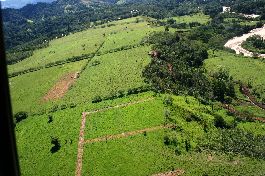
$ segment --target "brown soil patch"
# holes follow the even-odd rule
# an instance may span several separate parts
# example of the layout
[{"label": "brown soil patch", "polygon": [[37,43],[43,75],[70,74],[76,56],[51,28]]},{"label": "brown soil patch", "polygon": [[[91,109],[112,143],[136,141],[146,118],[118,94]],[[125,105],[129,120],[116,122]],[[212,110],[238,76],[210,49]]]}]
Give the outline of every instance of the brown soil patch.
[{"label": "brown soil patch", "polygon": [[168,172],[166,173],[161,173],[153,175],[151,176],[179,176],[185,173],[185,171],[180,169],[176,169],[178,170]]},{"label": "brown soil patch", "polygon": [[59,99],[63,97],[68,90],[78,77],[79,73],[77,72],[73,72],[75,73],[70,73],[66,75],[65,75],[59,79],[59,80],[49,91],[43,98],[43,101],[46,101]]}]

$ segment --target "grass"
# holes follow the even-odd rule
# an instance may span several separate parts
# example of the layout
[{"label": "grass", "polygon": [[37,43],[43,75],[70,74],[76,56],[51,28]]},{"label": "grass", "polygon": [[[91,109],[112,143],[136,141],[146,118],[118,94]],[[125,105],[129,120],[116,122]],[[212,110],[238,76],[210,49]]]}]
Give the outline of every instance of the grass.
[{"label": "grass", "polygon": [[122,108],[108,110],[108,111],[98,113],[90,115],[87,118],[85,135],[85,139],[95,138],[104,136],[109,135],[120,134],[124,132],[128,132],[162,125],[164,121],[163,106],[162,102],[158,100],[152,100],[150,101]]},{"label": "grass", "polygon": [[[136,37],[136,43],[140,41],[146,34],[146,32],[142,35],[139,31],[131,35],[137,35],[141,34],[138,38],[135,36],[131,36],[128,38],[127,32],[134,30],[141,29],[149,31],[147,24],[141,17],[139,17],[142,21],[138,23],[131,22],[136,20],[136,18],[121,20],[117,22],[112,22],[108,24],[114,24],[113,26],[107,27],[107,24],[101,25],[95,28],[91,28],[84,31],[75,33],[61,38],[52,40],[47,48],[40,49],[35,51],[31,57],[25,59],[20,62],[15,64],[8,67],[10,73],[16,72],[45,65],[53,62],[60,61],[76,56],[80,56],[84,54],[90,54],[96,51],[103,42],[110,36],[110,43],[113,39],[112,34],[119,33],[119,35],[115,35],[114,38],[117,38],[117,45],[120,46],[131,44],[134,39],[131,37]],[[106,49],[114,49],[109,47],[107,43]],[[123,43],[118,43],[119,42],[125,42]],[[125,37],[125,40],[122,38]]]},{"label": "grass", "polygon": [[[149,92],[137,95],[133,95],[116,100],[103,102],[96,104],[92,104],[81,106],[71,109],[67,109],[55,112],[51,114],[46,114],[38,116],[31,116],[17,124],[15,130],[20,164],[22,175],[58,175],[74,175],[77,157],[77,150],[82,112],[101,108],[112,105],[113,106],[124,103],[132,102],[152,96],[153,94]],[[61,146],[60,150],[53,154],[50,151],[53,145],[51,143],[51,137],[58,138]],[[48,115],[52,115],[53,122],[49,123]]]},{"label": "grass", "polygon": [[[94,97],[98,96],[102,97],[117,93],[117,91],[121,90],[125,91],[131,88],[139,87],[145,85],[145,84],[141,75],[144,67],[150,62],[150,58],[147,54],[149,50],[149,47],[140,47],[129,50],[107,54],[93,58],[89,65],[84,72],[83,72],[73,88],[67,93],[65,98],[61,101],[79,103],[90,103]],[[99,65],[93,66],[93,64],[95,61],[99,62]]]},{"label": "grass", "polygon": [[245,20],[238,18],[226,18],[225,17],[224,22],[229,23],[236,22],[234,23],[239,23],[241,25],[251,26],[256,25],[256,23],[259,21],[251,20]]},{"label": "grass", "polygon": [[148,25],[146,24],[148,23],[136,23],[135,25],[135,29],[128,29],[118,33],[115,33],[107,37],[103,46],[100,50],[100,52],[104,52],[108,51],[112,49],[120,48],[124,46],[131,45],[136,45],[140,43],[144,37],[148,36],[151,32],[160,31],[164,30],[164,28],[162,27],[152,27]]},{"label": "grass", "polygon": [[[142,134],[136,136],[110,141],[85,145],[83,165],[83,175],[106,176],[104,175],[112,176],[119,175],[142,176],[154,174],[179,169],[184,171],[186,175],[192,176],[195,175],[261,175],[264,173],[264,161],[240,157],[230,157],[226,155],[222,155],[213,153],[208,153],[204,152],[200,153],[191,153],[180,155],[175,155],[174,149],[166,148],[163,142],[164,131],[159,131],[157,132],[149,132],[146,137]],[[207,157],[211,154],[213,156],[213,160],[209,161]],[[236,160],[240,164],[234,164]]]},{"label": "grass", "polygon": [[239,80],[247,84],[247,83],[251,83],[253,87],[252,91],[255,91],[260,94],[260,100],[265,97],[264,87],[265,83],[264,74],[265,76],[265,64],[262,60],[245,57],[238,55],[237,55],[223,51],[217,51],[219,52],[215,52],[215,56],[211,55],[210,56],[205,62],[205,66],[208,71],[211,72],[217,71],[221,67],[226,69],[230,71],[230,73],[233,77],[235,80]]},{"label": "grass", "polygon": [[188,15],[183,16],[173,17],[174,21],[175,19],[177,23],[186,23],[197,22],[201,24],[205,24],[209,22],[211,20],[210,16],[200,13],[196,14]]},{"label": "grass", "polygon": [[45,69],[15,77],[9,80],[11,97],[12,105],[14,113],[21,111],[34,112],[38,111],[42,111],[47,104],[41,101],[44,96],[61,77],[69,73],[80,71],[84,65],[86,61],[80,61],[78,62],[72,63],[59,66]]},{"label": "grass", "polygon": [[[164,136],[172,131],[163,129],[158,131],[141,134],[125,138],[103,142],[98,142],[90,144],[85,144],[84,150],[82,175],[140,175],[148,175],[178,169],[184,170],[186,175],[201,175],[205,174],[214,175],[235,175],[239,173],[243,175],[262,175],[264,172],[264,161],[237,156],[230,156],[221,154],[211,153],[213,156],[213,161],[208,161],[209,152],[191,153],[184,152],[180,155],[175,155],[175,148],[164,145]],[[97,104],[88,104],[71,109],[62,110],[51,114],[53,121],[48,124],[48,114],[37,116],[31,116],[16,125],[16,134],[22,175],[74,175],[76,167],[77,151],[82,112],[86,112],[105,107],[144,99],[153,95],[150,91],[142,94],[129,96],[111,101],[102,102]],[[87,139],[109,134],[116,134],[121,132],[135,130],[161,124],[163,121],[165,107],[162,103],[164,96],[158,96],[152,101],[134,105],[125,108],[115,109],[92,115],[87,121],[85,141]],[[187,122],[183,119],[187,113],[193,112],[202,115],[211,108],[201,104],[192,97],[173,96],[175,109],[174,116],[177,126],[183,130],[176,133],[184,140],[188,136],[192,139],[203,137],[204,133],[200,124],[196,122]],[[59,139],[61,147],[59,151],[53,154],[49,151],[52,148],[51,137]],[[254,123],[249,123],[250,128],[243,126],[239,128],[249,131]],[[262,133],[262,125],[257,133]],[[90,123],[94,124],[92,128],[88,125]],[[233,164],[235,160],[240,164]],[[255,169],[259,166],[259,170]]]}]

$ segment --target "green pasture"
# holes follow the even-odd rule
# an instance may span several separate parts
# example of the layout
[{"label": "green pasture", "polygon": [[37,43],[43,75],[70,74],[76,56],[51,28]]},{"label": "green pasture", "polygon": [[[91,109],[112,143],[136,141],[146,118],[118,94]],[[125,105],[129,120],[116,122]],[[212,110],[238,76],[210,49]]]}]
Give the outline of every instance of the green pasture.
[{"label": "green pasture", "polygon": [[209,58],[205,62],[205,67],[209,72],[210,73],[216,71],[220,68],[224,68],[228,70],[235,80],[239,80],[245,83],[246,84],[250,83],[253,86],[252,91],[257,93],[260,94],[259,100],[260,99],[265,98],[265,86],[264,88],[265,82],[264,76],[265,74],[265,63],[260,59],[255,59],[238,55],[223,51],[219,51],[214,53],[216,54],[214,55],[210,54]]},{"label": "green pasture", "polygon": [[[88,66],[81,75],[77,81],[75,85],[66,95],[61,101],[67,102],[82,103],[90,103],[94,97],[98,96],[103,97],[115,94],[119,91],[126,91],[131,88],[136,88],[141,86],[146,85],[143,80],[142,75],[142,71],[146,65],[151,61],[148,55],[149,47],[139,47],[134,49],[111,53],[95,57],[90,62]],[[94,63],[99,63],[95,66]]]},{"label": "green pasture", "polygon": [[173,17],[174,21],[175,19],[177,23],[188,23],[197,22],[202,24],[206,24],[207,23],[211,20],[210,16],[206,15],[202,13],[198,13],[196,14],[181,16]]},{"label": "green pasture", "polygon": [[93,114],[87,116],[85,136],[85,139],[89,139],[94,138],[110,135],[121,134],[121,133],[150,128],[158,126],[163,125],[164,119],[164,111],[162,101],[156,100],[149,101],[125,107],[112,109],[106,111]]},{"label": "green pasture", "polygon": [[10,92],[11,96],[11,101],[13,109],[13,113],[20,112],[18,111],[34,112],[38,111],[39,112],[44,110],[47,103],[42,100],[45,95],[61,77],[67,74],[80,71],[87,61],[78,61],[80,62],[71,63],[58,66],[50,68],[43,69],[38,71],[26,74],[9,79]]},{"label": "green pasture", "polygon": [[[84,54],[90,54],[95,52],[105,40],[109,35],[116,33],[126,33],[129,31],[140,28],[144,29],[148,27],[146,22],[132,23],[127,23],[126,20],[120,20],[124,22],[117,23],[113,23],[114,25],[108,27],[107,25],[102,25],[95,28],[90,28],[84,31],[68,35],[61,38],[55,39],[49,42],[49,46],[47,48],[43,48],[35,51],[32,56],[18,63],[9,66],[9,73],[17,72],[31,68],[34,68],[58,61],[67,60],[65,59],[71,58],[75,56],[80,56]],[[131,19],[135,21],[135,18]]]}]

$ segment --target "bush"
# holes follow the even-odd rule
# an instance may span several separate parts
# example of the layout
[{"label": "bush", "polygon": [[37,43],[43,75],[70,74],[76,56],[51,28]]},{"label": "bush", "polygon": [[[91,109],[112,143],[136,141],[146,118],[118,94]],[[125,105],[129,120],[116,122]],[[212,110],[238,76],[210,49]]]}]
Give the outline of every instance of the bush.
[{"label": "bush", "polygon": [[102,98],[99,96],[97,96],[92,99],[92,103],[97,103],[102,102]]},{"label": "bush", "polygon": [[218,133],[215,132],[209,133],[206,138],[204,138],[200,141],[199,148],[201,148],[208,149],[225,153],[240,154],[248,157],[252,157],[265,160],[265,152],[264,148],[265,144],[265,136],[255,136],[252,134],[239,129],[222,129],[217,132]]},{"label": "bush", "polygon": [[214,117],[214,123],[215,127],[225,129],[225,128],[229,128],[229,126],[225,121],[223,117],[217,114],[215,114]]},{"label": "bush", "polygon": [[16,123],[22,122],[21,121],[26,119],[28,117],[28,113],[26,112],[19,112],[15,114],[14,117],[16,119]]},{"label": "bush", "polygon": [[167,96],[167,98],[166,96],[164,100],[163,103],[164,104],[167,106],[172,106],[173,104],[173,98],[171,96]]},{"label": "bush", "polygon": [[48,123],[54,122],[53,121],[53,117],[54,116],[50,115],[48,117]]},{"label": "bush", "polygon": [[50,151],[52,154],[58,152],[60,150],[61,146],[59,141],[58,138],[53,138],[52,136],[51,140],[51,144],[54,146],[50,149]]}]

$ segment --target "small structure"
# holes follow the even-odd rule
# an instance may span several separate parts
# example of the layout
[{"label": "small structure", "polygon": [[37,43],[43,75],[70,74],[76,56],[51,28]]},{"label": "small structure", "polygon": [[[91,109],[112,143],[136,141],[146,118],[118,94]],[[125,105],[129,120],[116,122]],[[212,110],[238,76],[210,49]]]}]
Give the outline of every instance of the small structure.
[{"label": "small structure", "polygon": [[223,6],[223,12],[221,13],[230,13],[231,11],[231,7],[229,7]]}]

